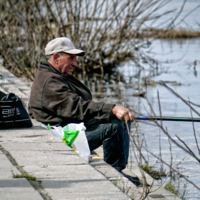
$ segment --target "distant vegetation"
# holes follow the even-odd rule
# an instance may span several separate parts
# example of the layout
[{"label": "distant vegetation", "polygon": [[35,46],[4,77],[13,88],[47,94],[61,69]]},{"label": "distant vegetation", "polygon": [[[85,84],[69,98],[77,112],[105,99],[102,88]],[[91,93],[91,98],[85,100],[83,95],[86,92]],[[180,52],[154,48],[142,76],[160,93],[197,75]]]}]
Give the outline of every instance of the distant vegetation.
[{"label": "distant vegetation", "polygon": [[158,29],[150,29],[142,30],[144,31],[140,34],[138,34],[138,38],[151,38],[168,39],[187,39],[200,37],[200,32],[198,31],[193,31],[180,28],[180,29],[177,30],[173,29],[162,30]]},{"label": "distant vegetation", "polygon": [[[64,36],[71,38],[76,47],[86,51],[86,56],[78,61],[79,71],[85,74],[97,71],[100,76],[103,76],[104,72],[109,70],[124,61],[129,60],[133,60],[136,66],[141,67],[141,63],[145,62],[152,66],[157,62],[146,55],[142,48],[150,48],[152,37],[157,38],[169,38],[185,37],[197,34],[195,33],[183,32],[171,30],[171,24],[176,20],[177,16],[158,27],[154,27],[154,22],[173,12],[169,10],[161,14],[159,11],[162,7],[167,6],[170,1],[166,0],[125,0],[121,1],[117,0],[82,0],[78,1],[68,0],[8,0],[6,1],[0,0],[0,54],[4,59],[6,68],[10,69],[16,76],[25,76],[33,81],[39,63],[44,54],[44,48],[49,41],[54,38]],[[152,22],[150,27],[147,26],[148,22]]]}]

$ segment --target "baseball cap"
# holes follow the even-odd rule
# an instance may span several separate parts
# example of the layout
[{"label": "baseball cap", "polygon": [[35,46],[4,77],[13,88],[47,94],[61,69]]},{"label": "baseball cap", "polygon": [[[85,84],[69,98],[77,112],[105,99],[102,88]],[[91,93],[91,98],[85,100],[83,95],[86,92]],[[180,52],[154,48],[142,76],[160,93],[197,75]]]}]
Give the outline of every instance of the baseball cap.
[{"label": "baseball cap", "polygon": [[46,46],[45,51],[45,55],[51,55],[55,53],[64,52],[70,54],[74,54],[79,56],[83,56],[85,55],[85,51],[78,49],[76,49],[72,42],[71,41],[71,40],[65,37],[59,37],[57,38],[56,38],[50,41]]}]

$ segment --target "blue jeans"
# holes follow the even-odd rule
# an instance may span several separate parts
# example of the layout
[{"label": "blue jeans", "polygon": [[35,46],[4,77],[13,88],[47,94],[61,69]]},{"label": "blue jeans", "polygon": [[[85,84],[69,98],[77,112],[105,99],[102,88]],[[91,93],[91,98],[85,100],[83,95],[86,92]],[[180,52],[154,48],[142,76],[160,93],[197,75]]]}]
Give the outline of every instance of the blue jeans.
[{"label": "blue jeans", "polygon": [[[129,138],[126,126],[124,122],[114,117],[108,123],[104,123],[101,121],[95,120],[94,122],[90,123],[85,123],[86,129],[85,133],[89,144],[90,150],[92,151],[99,147],[99,146],[103,145],[104,155],[104,161],[106,162],[119,171],[123,170],[126,166],[128,161],[129,151]],[[129,129],[130,131],[131,124],[132,123],[128,122]]]}]

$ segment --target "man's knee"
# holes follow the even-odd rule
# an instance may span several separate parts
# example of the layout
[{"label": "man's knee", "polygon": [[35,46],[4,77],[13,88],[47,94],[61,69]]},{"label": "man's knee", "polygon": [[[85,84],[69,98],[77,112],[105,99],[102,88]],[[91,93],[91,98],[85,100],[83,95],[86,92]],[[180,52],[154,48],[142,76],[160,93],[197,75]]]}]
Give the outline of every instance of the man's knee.
[{"label": "man's knee", "polygon": [[117,130],[117,132],[123,132],[124,122],[116,118],[113,119],[109,122],[113,128]]}]

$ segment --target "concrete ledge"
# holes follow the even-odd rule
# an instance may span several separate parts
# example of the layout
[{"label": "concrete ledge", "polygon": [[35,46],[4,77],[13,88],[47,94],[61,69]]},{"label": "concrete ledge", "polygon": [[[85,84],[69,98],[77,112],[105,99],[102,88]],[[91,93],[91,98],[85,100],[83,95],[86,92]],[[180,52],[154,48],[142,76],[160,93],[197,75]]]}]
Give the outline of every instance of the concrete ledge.
[{"label": "concrete ledge", "polygon": [[[103,152],[102,148],[97,148],[91,156],[90,164],[88,164],[74,153],[72,149],[65,145],[61,140],[57,138],[49,131],[41,127],[39,122],[32,120],[33,124],[32,128],[0,130],[0,161],[0,199],[9,199],[13,200],[17,198],[21,200],[26,199],[46,199],[50,200],[59,199],[75,199],[80,200],[85,199],[90,200],[95,199],[99,200],[118,199],[122,200],[129,199],[139,199],[141,196],[145,187],[137,186],[131,182],[119,172],[103,161]],[[26,82],[22,79],[18,79],[5,68],[0,65],[0,90],[4,92],[12,92],[16,94],[25,101],[26,105],[29,97],[31,82]],[[165,200],[169,200],[174,199],[179,200],[179,198],[167,191],[162,187],[149,195],[148,199]],[[137,178],[142,182],[142,178],[140,170],[135,163],[131,163],[123,172]],[[26,173],[37,178],[37,181],[28,181],[24,178],[18,179],[13,178],[13,174],[23,174]],[[158,188],[159,184],[152,179],[149,175],[145,173],[149,185],[154,181],[153,191]]]},{"label": "concrete ledge", "polygon": [[122,191],[126,194],[132,199],[139,199],[143,196],[144,190],[148,189],[147,187],[143,186],[143,180],[141,172],[144,173],[148,185],[153,185],[152,189],[150,191],[152,192],[148,195],[148,199],[153,200],[151,199],[162,200],[181,200],[180,198],[168,191],[164,188],[156,181],[149,175],[137,166],[134,162],[130,162],[126,169],[123,170],[124,173],[131,176],[132,177],[136,177],[140,180],[141,184],[141,185],[137,186],[125,177],[121,176],[123,175],[117,171],[109,165],[103,161],[103,149],[100,147],[94,151],[95,153],[96,154],[92,155],[93,157],[98,156],[102,159],[99,159],[91,160],[90,164],[98,171],[115,184]]}]

